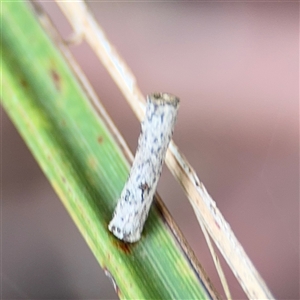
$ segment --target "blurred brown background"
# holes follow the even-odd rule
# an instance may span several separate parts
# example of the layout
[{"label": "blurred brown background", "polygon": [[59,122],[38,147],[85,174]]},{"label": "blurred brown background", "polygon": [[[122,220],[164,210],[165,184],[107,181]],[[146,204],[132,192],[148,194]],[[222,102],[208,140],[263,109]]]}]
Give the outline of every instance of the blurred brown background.
[{"label": "blurred brown background", "polygon": [[[174,140],[193,166],[249,256],[277,299],[299,299],[299,10],[299,2],[152,2],[89,2],[91,9],[109,38],[134,72],[141,90],[145,95],[157,91],[168,91],[181,97],[181,106],[174,136]],[[112,285],[98,265],[64,208],[6,115],[2,113],[1,125],[2,131],[2,299],[117,299]],[[84,43],[71,49],[133,152],[136,147],[140,126],[116,87],[87,45]],[[189,204],[178,185],[165,168],[158,190],[217,288],[223,293],[206,244]],[[54,2],[42,2],[45,8],[66,39],[71,33],[71,29]],[[224,265],[234,299],[245,299],[244,294],[228,268]]]}]

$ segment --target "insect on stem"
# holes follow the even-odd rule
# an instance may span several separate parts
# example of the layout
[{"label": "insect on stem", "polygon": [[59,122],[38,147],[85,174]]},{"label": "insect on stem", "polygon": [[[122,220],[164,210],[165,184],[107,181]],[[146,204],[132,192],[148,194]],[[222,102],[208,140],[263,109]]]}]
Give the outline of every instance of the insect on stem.
[{"label": "insect on stem", "polygon": [[147,96],[147,101],[145,118],[141,124],[141,133],[139,137],[137,150],[130,173],[129,177],[124,187],[114,212],[113,218],[108,227],[111,232],[118,238],[123,241],[132,243],[139,240],[149,211],[161,172],[167,149],[172,136],[176,119],[179,103],[179,98],[170,94],[164,93],[157,93]]}]

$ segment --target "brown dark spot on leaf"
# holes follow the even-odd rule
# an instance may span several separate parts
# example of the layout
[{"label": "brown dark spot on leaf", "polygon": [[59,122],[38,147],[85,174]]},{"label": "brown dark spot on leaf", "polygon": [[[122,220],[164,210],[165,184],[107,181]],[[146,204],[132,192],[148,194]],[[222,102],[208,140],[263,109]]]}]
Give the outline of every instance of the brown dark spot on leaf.
[{"label": "brown dark spot on leaf", "polygon": [[61,121],[62,126],[66,126],[66,121],[64,120]]},{"label": "brown dark spot on leaf", "polygon": [[98,143],[101,144],[102,144],[103,140],[103,137],[101,136],[100,135],[97,139]]},{"label": "brown dark spot on leaf", "polygon": [[28,86],[28,82],[24,79],[22,77],[21,81],[21,85],[25,88],[29,87]]},{"label": "brown dark spot on leaf", "polygon": [[64,183],[66,183],[66,181],[65,177],[62,177],[63,184]]},{"label": "brown dark spot on leaf", "polygon": [[116,237],[114,240],[114,245],[120,250],[126,254],[131,254],[131,252],[133,244],[127,243],[117,239]]},{"label": "brown dark spot on leaf", "polygon": [[51,77],[57,90],[61,90],[61,79],[59,75],[56,70],[52,69],[51,70]]}]

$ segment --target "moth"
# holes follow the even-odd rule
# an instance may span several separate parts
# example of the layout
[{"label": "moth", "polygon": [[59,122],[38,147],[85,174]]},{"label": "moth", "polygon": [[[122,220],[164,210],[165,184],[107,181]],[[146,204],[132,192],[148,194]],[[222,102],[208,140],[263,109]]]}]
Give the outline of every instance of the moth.
[{"label": "moth", "polygon": [[114,212],[113,217],[108,227],[111,232],[119,239],[131,243],[135,242],[140,239],[144,224],[148,215],[156,188],[162,171],[163,164],[168,146],[172,137],[180,100],[176,96],[166,93],[155,93],[147,96],[147,100],[145,117],[141,125],[141,132],[139,137],[137,150],[128,179],[123,189]]}]

